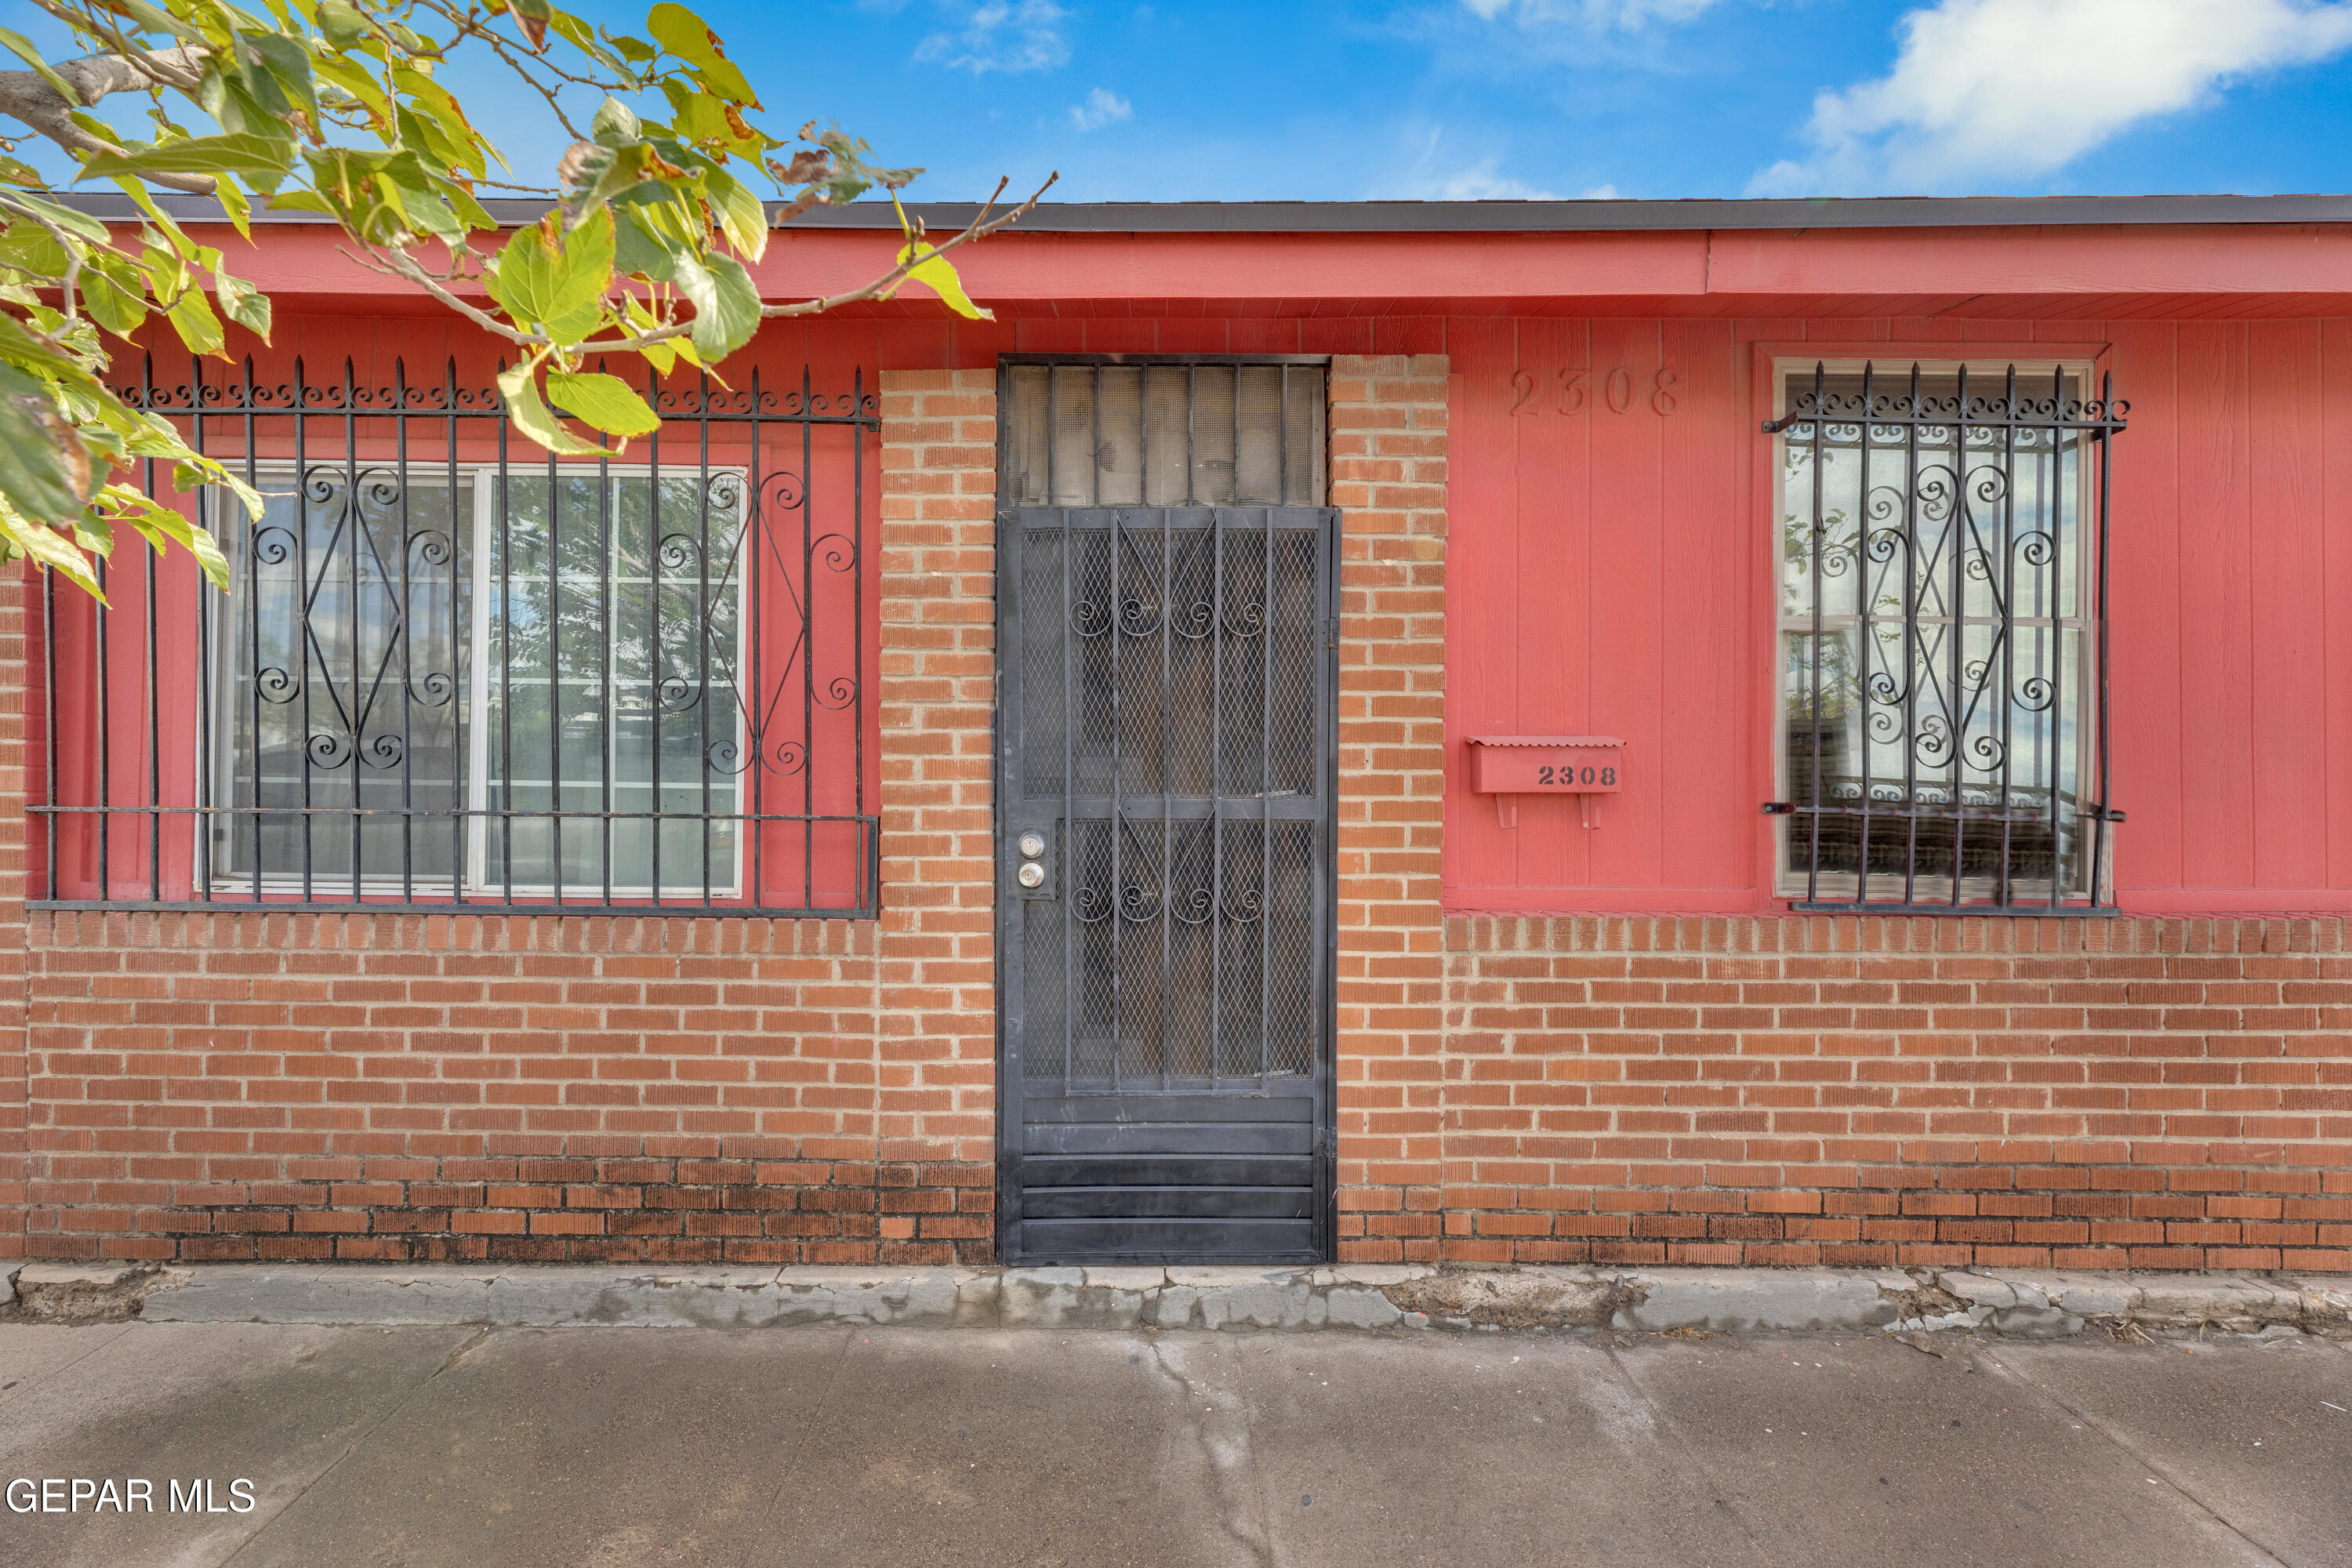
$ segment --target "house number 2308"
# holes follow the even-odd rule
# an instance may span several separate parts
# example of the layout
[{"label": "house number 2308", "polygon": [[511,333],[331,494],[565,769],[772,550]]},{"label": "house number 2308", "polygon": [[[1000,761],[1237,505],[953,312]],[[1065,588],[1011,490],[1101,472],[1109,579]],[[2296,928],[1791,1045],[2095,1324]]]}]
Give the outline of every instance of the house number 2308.
[{"label": "house number 2308", "polygon": [[[1515,372],[1511,381],[1517,396],[1509,412],[1514,416],[1552,411],[1570,416],[1581,413],[1588,406],[1594,372],[1589,368],[1562,368],[1551,373],[1548,388],[1538,372],[1523,369]],[[1642,391],[1636,385],[1635,373],[1622,367],[1609,370],[1597,385],[1598,399],[1616,414],[1630,412]],[[1681,382],[1679,373],[1671,367],[1660,367],[1652,374],[1646,399],[1654,411],[1662,416],[1675,413],[1679,404],[1673,389]]]}]

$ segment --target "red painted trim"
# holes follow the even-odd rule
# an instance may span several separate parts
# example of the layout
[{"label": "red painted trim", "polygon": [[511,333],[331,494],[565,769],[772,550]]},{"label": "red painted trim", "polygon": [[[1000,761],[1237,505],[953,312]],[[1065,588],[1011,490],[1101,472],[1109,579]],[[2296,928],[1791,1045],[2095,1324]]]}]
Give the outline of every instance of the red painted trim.
[{"label": "red painted trim", "polygon": [[[2149,295],[2276,301],[2305,316],[2352,312],[2352,226],[2280,226],[1510,234],[1002,234],[957,258],[971,294],[981,301],[1129,301],[1160,316],[1213,305],[1285,303],[1300,313],[1378,316],[1424,310],[1536,312],[1556,300],[1638,301],[1638,314],[1685,314],[1696,303],[1728,314],[1843,315],[1983,311],[1983,300],[2121,301]],[[261,289],[283,300],[327,296],[365,302],[371,313],[442,309],[420,293],[394,289],[342,255],[340,232],[322,225],[262,227],[249,244],[225,226],[195,226],[193,236],[222,248]],[[803,299],[858,287],[887,268],[898,239],[887,231],[783,230],[752,270],[767,299]],[[899,307],[935,310],[926,289],[910,285]],[[2005,304],[1999,314],[2034,314]]]}]

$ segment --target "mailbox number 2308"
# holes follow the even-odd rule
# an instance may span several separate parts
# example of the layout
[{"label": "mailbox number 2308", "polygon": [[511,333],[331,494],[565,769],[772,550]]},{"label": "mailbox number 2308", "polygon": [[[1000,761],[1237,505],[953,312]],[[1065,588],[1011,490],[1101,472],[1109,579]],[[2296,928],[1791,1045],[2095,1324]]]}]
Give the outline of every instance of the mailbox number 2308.
[{"label": "mailbox number 2308", "polygon": [[1598,784],[1612,787],[1617,784],[1616,772],[1614,766],[1585,764],[1580,768],[1574,765],[1559,766],[1545,765],[1538,767],[1538,781],[1539,785]]}]

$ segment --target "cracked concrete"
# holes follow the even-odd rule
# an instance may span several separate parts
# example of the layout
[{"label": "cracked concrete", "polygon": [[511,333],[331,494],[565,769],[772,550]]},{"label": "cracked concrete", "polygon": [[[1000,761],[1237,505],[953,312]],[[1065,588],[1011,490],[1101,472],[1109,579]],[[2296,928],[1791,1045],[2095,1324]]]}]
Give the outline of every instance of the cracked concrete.
[{"label": "cracked concrete", "polygon": [[1645,1332],[1957,1331],[2017,1338],[2282,1332],[2352,1337],[2352,1279],[2342,1276],[2091,1274],[2045,1270],[1585,1268],[1450,1269],[1417,1266],[1041,1268],[834,1267],[648,1268],[592,1266],[32,1265],[15,1277],[16,1303],[0,1306],[0,1321],[241,1321],[335,1324],[761,1329],[812,1324],[1076,1330],[1570,1331],[1602,1328]]}]

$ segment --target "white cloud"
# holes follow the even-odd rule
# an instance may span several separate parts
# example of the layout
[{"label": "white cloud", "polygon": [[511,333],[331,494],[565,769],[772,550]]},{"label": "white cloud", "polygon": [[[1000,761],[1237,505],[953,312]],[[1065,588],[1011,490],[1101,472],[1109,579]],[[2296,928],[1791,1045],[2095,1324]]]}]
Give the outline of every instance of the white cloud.
[{"label": "white cloud", "polygon": [[1554,200],[1554,194],[1497,173],[1497,159],[1490,155],[1466,166],[1455,169],[1425,184],[1420,194],[1426,199],[1460,200]]},{"label": "white cloud", "polygon": [[1591,28],[1638,28],[1653,21],[1676,23],[1690,20],[1717,4],[1719,0],[1462,0],[1467,8],[1485,20],[1507,16],[1524,26],[1571,22]]},{"label": "white cloud", "polygon": [[1624,200],[1620,190],[1612,183],[1605,183],[1581,191],[1579,200]]},{"label": "white cloud", "polygon": [[1072,123],[1081,132],[1092,132],[1112,122],[1130,119],[1132,110],[1130,102],[1107,89],[1097,88],[1090,90],[1084,103],[1072,106],[1068,111]]},{"label": "white cloud", "polygon": [[1469,162],[1440,155],[1445,132],[1442,124],[1426,128],[1401,128],[1411,152],[1395,176],[1381,182],[1370,195],[1424,200],[1556,200],[1556,194],[1498,173],[1499,156],[1491,153]]},{"label": "white cloud", "polygon": [[955,4],[947,7],[957,15],[950,27],[925,37],[915,50],[915,59],[982,74],[991,70],[1016,72],[1054,68],[1067,61],[1071,49],[1059,26],[1068,14],[1051,0],[986,0],[980,4]]},{"label": "white cloud", "polygon": [[1806,159],[1779,163],[1757,174],[1748,188],[1759,195],[1828,195],[1937,191],[1983,179],[2041,175],[2059,168],[2143,119],[2197,107],[2234,79],[2269,69],[2322,60],[2352,47],[2352,4],[2313,0],[1940,0],[1901,19],[1899,57],[1886,77],[1818,96],[1807,133],[1817,150]]}]

